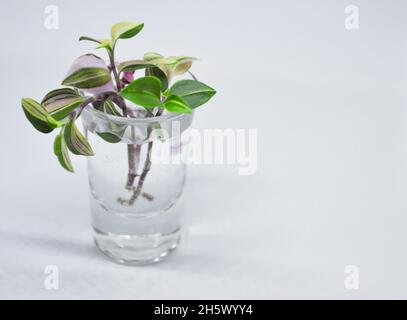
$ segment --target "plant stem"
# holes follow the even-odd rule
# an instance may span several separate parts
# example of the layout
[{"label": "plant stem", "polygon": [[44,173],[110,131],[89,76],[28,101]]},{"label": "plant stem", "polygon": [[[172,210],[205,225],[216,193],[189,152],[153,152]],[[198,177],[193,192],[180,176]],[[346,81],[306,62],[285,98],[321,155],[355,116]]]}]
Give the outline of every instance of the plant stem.
[{"label": "plant stem", "polygon": [[[130,190],[131,190],[132,187],[134,183],[134,181],[137,176],[137,168],[139,160],[138,154],[139,156],[140,147],[139,145],[129,144],[127,145],[128,155],[128,163],[129,167],[128,176],[126,184],[126,188]],[[138,153],[137,151],[138,148]]]},{"label": "plant stem", "polygon": [[[139,178],[137,186],[131,197],[128,201],[128,205],[133,205],[138,198],[142,192],[142,191],[146,176],[147,176],[151,168],[151,157],[154,141],[149,141],[151,142],[148,142],[146,159],[145,161],[143,170]],[[152,132],[152,128],[150,127],[149,127],[147,132],[147,136],[150,137]],[[163,110],[164,109],[161,109],[157,112],[156,116],[160,116],[162,114]]]},{"label": "plant stem", "polygon": [[[130,190],[132,189],[135,179],[138,176],[137,171],[138,164],[140,159],[141,145],[127,144],[128,160],[128,164],[129,168],[127,181],[126,184],[126,188]],[[128,205],[133,205],[137,198],[141,195],[147,200],[151,201],[155,198],[147,193],[142,191],[143,184],[146,176],[151,166],[151,152],[153,144],[152,142],[149,142],[147,157],[142,174],[140,176],[137,187],[129,201],[124,201],[120,198],[117,200],[123,203],[128,203]],[[115,64],[114,53],[114,46],[110,54],[109,52],[110,66],[111,70],[115,79],[117,91],[118,93],[122,88],[118,71]],[[131,112],[128,112],[126,104],[124,100],[120,95],[116,94],[114,98],[115,101],[122,110],[124,117],[132,117]],[[151,111],[147,109],[148,116],[155,116]],[[132,126],[132,136],[134,139],[134,129]],[[150,137],[151,128],[148,134]],[[160,111],[156,114],[160,113]]]},{"label": "plant stem", "polygon": [[141,193],[144,183],[146,177],[151,168],[151,155],[153,146],[153,142],[151,140],[148,144],[147,154],[146,159],[144,165],[143,171],[140,176],[138,182],[137,188],[136,189],[133,193],[131,197],[128,201],[128,205],[133,205],[134,203],[138,198]]},{"label": "plant stem", "polygon": [[[129,144],[127,145],[128,159],[128,164],[129,168],[127,180],[126,185],[126,189],[133,190],[133,186],[135,179],[138,175],[137,170],[140,159],[141,145]],[[122,97],[116,94],[115,100],[119,106],[123,111],[123,115],[126,116],[133,117],[132,113],[128,111],[126,104]],[[146,200],[151,201],[155,198],[146,192],[142,192],[141,194]],[[132,138],[135,139],[134,127],[131,127],[132,133]],[[119,201],[123,203],[128,203],[120,198]]]},{"label": "plant stem", "polygon": [[111,53],[109,53],[109,57],[110,61],[111,69],[113,73],[115,80],[118,93],[119,91],[120,93],[121,87],[122,89],[119,76],[115,63],[114,56],[114,49],[116,48],[113,48]]},{"label": "plant stem", "polygon": [[94,97],[90,97],[80,104],[76,110],[72,113],[74,117],[75,117],[79,116],[85,107],[92,103],[96,101],[96,98]]},{"label": "plant stem", "polygon": [[194,74],[192,72],[188,71],[188,74],[194,79],[192,80],[198,81],[198,80]]},{"label": "plant stem", "polygon": [[88,105],[95,102],[99,100],[103,100],[105,97],[110,95],[114,93],[112,92],[104,92],[106,93],[102,93],[96,96],[90,97],[83,101],[75,110],[70,113],[70,117],[74,118],[75,117],[77,118]]}]

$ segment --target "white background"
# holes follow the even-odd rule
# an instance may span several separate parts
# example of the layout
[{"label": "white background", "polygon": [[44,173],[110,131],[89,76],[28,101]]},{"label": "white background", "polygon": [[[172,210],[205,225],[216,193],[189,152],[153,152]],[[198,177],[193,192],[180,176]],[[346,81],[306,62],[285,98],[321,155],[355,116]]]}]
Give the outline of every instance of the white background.
[{"label": "white background", "polygon": [[[0,243],[0,298],[84,298],[167,299],[220,298],[226,299],[317,298],[407,298],[406,219],[407,166],[406,115],[406,47],[407,1],[380,1],[299,1],[200,1],[62,1],[1,1],[0,18],[2,33],[0,86],[1,90]],[[186,192],[189,230],[183,246],[176,256],[161,264],[145,267],[126,267],[109,262],[95,250],[91,237],[85,158],[75,158],[76,175],[65,173],[52,154],[52,137],[35,132],[25,118],[20,107],[21,97],[28,96],[40,100],[46,92],[57,87],[75,57],[93,50],[92,44],[76,42],[80,35],[106,37],[113,22],[127,19],[145,22],[145,29],[134,39],[120,42],[120,56],[140,56],[147,51],[159,51],[166,55],[184,54],[200,57],[193,69],[200,79],[217,89],[218,93],[212,101],[196,113],[194,128],[258,128],[258,169],[255,175],[239,177],[237,166],[190,166]],[[345,8],[350,3],[360,8],[360,31],[349,31],[344,28]],[[60,289],[52,292],[44,288],[44,270],[47,265],[57,265],[60,273]],[[60,30],[47,30],[44,26],[45,6],[58,5],[60,18]],[[346,290],[344,268],[348,265],[359,266],[360,290]]]}]

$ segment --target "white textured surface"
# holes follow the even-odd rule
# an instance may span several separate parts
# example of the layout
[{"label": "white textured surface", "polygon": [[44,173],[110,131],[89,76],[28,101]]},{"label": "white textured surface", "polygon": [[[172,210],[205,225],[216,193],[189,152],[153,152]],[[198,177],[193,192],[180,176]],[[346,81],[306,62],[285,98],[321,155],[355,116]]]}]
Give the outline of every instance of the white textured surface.
[{"label": "white textured surface", "polygon": [[[407,298],[406,219],[407,200],[406,81],[406,27],[407,3],[403,1],[356,1],[360,9],[361,30],[350,33],[343,28],[345,1],[217,1],[202,3],[199,9],[189,1],[124,1],[114,11],[96,1],[54,1],[60,8],[60,31],[50,31],[43,28],[44,8],[48,1],[25,1],[0,4],[0,20],[2,24],[1,78],[2,105],[0,187],[0,298],[124,298],[128,299],[195,298]],[[74,57],[91,49],[91,45],[74,41],[82,34],[102,36],[110,24],[121,19],[145,20],[146,26],[139,38],[119,45],[123,56],[133,56],[149,50],[161,51],[165,54],[185,53],[203,58],[194,68],[201,79],[218,89],[218,95],[209,105],[197,113],[195,128],[258,128],[258,173],[252,176],[237,176],[237,167],[195,166],[190,168],[186,192],[189,229],[184,245],[177,255],[162,264],[141,268],[116,265],[104,259],[94,248],[90,234],[85,160],[75,159],[76,175],[65,174],[52,155],[52,138],[33,131],[24,118],[19,106],[21,96],[31,96],[38,99],[48,90],[57,86]],[[352,292],[344,288],[344,266],[357,265],[360,271],[360,289]],[[60,272],[60,290],[44,290],[45,265],[58,265]],[[129,16],[130,6],[137,16]]]}]

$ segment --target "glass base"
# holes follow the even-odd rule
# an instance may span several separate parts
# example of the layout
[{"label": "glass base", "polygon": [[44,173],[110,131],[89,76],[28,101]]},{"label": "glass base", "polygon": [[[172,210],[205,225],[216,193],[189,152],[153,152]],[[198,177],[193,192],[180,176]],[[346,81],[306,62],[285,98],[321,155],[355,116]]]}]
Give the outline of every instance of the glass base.
[{"label": "glass base", "polygon": [[181,238],[181,228],[178,229],[171,233],[165,234],[131,235],[123,235],[110,233],[106,233],[95,228],[94,228],[94,238],[96,246],[108,257],[115,262],[122,264],[135,265],[146,265],[159,262],[167,258],[179,245]]}]

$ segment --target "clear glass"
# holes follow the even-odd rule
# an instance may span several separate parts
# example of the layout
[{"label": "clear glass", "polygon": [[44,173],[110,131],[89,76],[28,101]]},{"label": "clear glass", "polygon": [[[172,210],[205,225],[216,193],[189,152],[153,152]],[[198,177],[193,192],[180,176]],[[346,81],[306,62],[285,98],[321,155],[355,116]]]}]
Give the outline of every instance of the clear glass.
[{"label": "clear glass", "polygon": [[[160,261],[176,249],[180,242],[181,234],[181,221],[183,212],[182,195],[186,173],[186,165],[182,160],[186,151],[185,143],[181,144],[181,134],[190,126],[193,116],[185,114],[169,114],[152,118],[123,118],[100,112],[92,107],[87,107],[82,114],[85,132],[96,155],[88,158],[88,168],[92,221],[95,243],[100,250],[116,262],[131,264],[146,264]],[[101,134],[115,137],[120,142],[110,143],[101,138]]]}]

